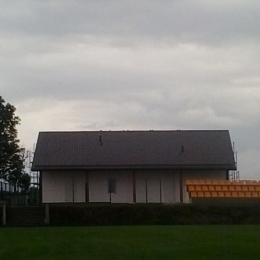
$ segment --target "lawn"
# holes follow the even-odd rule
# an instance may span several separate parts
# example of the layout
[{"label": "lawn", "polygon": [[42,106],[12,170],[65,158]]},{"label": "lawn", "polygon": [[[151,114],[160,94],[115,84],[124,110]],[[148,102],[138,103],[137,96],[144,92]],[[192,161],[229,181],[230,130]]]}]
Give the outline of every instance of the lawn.
[{"label": "lawn", "polygon": [[260,259],[260,226],[126,226],[110,226],[108,227],[56,227],[22,228],[0,228],[0,259],[7,260],[22,260],[31,259],[54,260],[58,259],[62,260],[67,259],[79,260],[84,259],[113,260],[118,259],[131,260],[138,259],[146,260],[161,259],[166,260],[170,259],[191,260],[241,260],[239,259],[249,260]]}]

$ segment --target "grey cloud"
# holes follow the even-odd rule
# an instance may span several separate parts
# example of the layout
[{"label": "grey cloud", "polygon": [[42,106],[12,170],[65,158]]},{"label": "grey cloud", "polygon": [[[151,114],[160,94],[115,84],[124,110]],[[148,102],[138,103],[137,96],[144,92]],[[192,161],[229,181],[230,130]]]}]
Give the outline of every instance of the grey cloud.
[{"label": "grey cloud", "polygon": [[[184,0],[168,1],[71,1],[67,0],[45,1],[11,1],[3,2],[0,14],[0,94],[8,101],[14,104],[22,121],[19,131],[21,139],[31,143],[36,141],[37,132],[47,130],[82,130],[185,129],[229,129],[240,156],[242,175],[257,176],[260,168],[256,154],[259,154],[260,140],[259,136],[260,128],[260,84],[259,11],[260,5],[259,1],[188,1]],[[248,170],[249,163],[255,166]]]},{"label": "grey cloud", "polygon": [[7,32],[40,35],[51,35],[57,37],[73,34],[89,35],[128,38],[135,37],[140,41],[146,38],[160,39],[169,38],[178,42],[193,42],[195,41],[207,43],[214,42],[231,42],[239,40],[243,38],[253,39],[259,39],[259,32],[260,28],[259,17],[259,13],[260,5],[258,1],[249,1],[251,2],[238,1],[234,4],[229,4],[224,1],[151,1],[96,1],[76,1],[33,1],[11,1],[11,4],[5,4],[2,10],[0,18],[1,28],[1,32]]}]

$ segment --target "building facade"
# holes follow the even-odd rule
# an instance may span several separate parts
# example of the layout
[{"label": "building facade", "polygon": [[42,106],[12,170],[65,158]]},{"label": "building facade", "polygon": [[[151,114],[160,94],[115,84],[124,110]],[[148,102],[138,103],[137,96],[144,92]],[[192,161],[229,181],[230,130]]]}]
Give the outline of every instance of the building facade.
[{"label": "building facade", "polygon": [[43,132],[39,134],[33,164],[33,171],[40,171],[42,203],[163,203],[168,204],[189,202],[189,196],[185,188],[185,180],[190,179],[228,179],[229,171],[236,169],[231,143],[228,131],[197,131],[105,131],[91,132]]}]

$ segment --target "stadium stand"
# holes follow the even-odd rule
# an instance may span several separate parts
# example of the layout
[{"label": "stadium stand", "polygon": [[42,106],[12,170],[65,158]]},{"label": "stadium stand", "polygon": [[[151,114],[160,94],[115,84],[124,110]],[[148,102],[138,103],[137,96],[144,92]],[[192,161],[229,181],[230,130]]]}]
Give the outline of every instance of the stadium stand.
[{"label": "stadium stand", "polygon": [[260,181],[240,180],[241,181],[218,180],[189,180],[191,179],[185,181],[187,191],[191,199],[194,198],[260,198]]}]

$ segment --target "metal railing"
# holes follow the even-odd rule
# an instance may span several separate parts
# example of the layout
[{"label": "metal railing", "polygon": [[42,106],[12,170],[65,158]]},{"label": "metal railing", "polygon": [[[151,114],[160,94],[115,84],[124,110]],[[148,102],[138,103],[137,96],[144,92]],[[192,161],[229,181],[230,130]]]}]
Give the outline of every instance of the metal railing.
[{"label": "metal railing", "polygon": [[21,188],[7,182],[3,180],[0,180],[0,201],[5,202],[9,205],[12,206],[22,206],[39,205],[39,187],[36,185],[30,186],[29,190],[24,192]]}]

